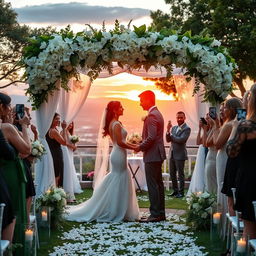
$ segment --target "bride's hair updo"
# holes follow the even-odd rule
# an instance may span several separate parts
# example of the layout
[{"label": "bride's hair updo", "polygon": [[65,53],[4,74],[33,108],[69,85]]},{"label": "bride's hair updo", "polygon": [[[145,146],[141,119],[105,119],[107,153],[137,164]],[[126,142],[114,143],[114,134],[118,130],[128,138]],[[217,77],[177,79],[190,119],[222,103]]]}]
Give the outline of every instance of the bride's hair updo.
[{"label": "bride's hair updo", "polygon": [[108,134],[109,136],[109,125],[112,120],[115,116],[115,112],[114,111],[119,109],[121,105],[122,104],[118,101],[110,101],[107,106],[106,111],[106,115],[105,124],[103,128],[103,137],[107,136]]}]

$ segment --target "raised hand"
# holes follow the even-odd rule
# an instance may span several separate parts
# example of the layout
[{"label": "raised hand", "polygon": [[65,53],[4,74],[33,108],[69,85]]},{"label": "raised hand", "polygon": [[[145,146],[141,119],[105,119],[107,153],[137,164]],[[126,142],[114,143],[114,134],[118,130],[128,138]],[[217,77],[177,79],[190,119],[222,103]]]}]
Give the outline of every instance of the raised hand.
[{"label": "raised hand", "polygon": [[170,120],[169,119],[167,126],[167,132],[169,132],[172,127],[172,124]]},{"label": "raised hand", "polygon": [[32,118],[28,117],[29,116],[25,113],[23,117],[24,118],[19,119],[18,121],[20,125],[28,125],[26,126],[30,125],[30,121],[31,119]]}]

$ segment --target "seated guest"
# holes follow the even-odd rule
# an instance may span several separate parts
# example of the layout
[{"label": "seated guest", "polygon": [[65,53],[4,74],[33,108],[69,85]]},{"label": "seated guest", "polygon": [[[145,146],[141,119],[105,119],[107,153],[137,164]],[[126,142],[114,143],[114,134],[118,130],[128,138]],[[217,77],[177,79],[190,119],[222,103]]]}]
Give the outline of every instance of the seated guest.
[{"label": "seated guest", "polygon": [[64,120],[61,124],[63,131],[62,130],[63,134],[62,136],[59,131],[57,129],[58,126],[60,126],[60,115],[56,112],[53,118],[51,126],[46,135],[46,139],[50,149],[52,156],[53,160],[56,183],[57,188],[58,187],[62,187],[63,185],[63,155],[61,147],[61,145],[66,145],[67,137],[66,127],[67,127],[66,123]]}]

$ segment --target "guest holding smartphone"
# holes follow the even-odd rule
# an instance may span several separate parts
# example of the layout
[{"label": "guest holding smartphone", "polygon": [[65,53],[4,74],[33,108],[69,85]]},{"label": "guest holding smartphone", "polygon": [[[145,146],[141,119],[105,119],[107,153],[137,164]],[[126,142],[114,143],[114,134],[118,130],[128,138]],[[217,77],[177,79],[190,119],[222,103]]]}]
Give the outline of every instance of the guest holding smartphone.
[{"label": "guest holding smartphone", "polygon": [[[220,128],[220,122],[218,118],[214,119],[214,124],[213,141],[216,148],[218,150],[216,158],[216,166],[217,188],[217,203],[219,208],[222,213],[222,220],[223,228],[225,225],[225,215],[228,210],[226,197],[221,193],[221,191],[223,184],[226,167],[228,157],[226,151],[226,145],[232,130],[232,122],[236,116],[236,109],[241,108],[242,104],[241,100],[237,98],[232,98],[225,101],[224,106],[224,114],[226,119],[224,123]],[[222,235],[224,236],[225,230],[223,229]]]},{"label": "guest holding smartphone", "polygon": [[26,176],[24,167],[23,163],[19,157],[17,153],[26,154],[30,154],[31,150],[30,140],[27,129],[30,122],[29,118],[25,114],[23,118],[19,120],[19,122],[22,128],[22,137],[20,134],[14,126],[13,126],[11,102],[11,98],[7,94],[0,93],[0,112],[2,120],[8,121],[10,123],[2,123],[2,131],[4,136],[9,143],[15,148],[16,154],[14,160],[6,159],[1,159],[1,166],[5,171],[2,173],[5,181],[8,187],[9,192],[13,210],[16,217],[16,221],[13,241],[15,243],[19,243],[24,246],[15,250],[16,255],[26,255],[25,248],[25,236],[24,229],[27,224],[26,201]]},{"label": "guest holding smartphone", "polygon": [[251,88],[249,97],[248,102],[248,113],[246,119],[240,122],[236,121],[233,122],[233,127],[227,149],[228,155],[231,157],[235,157],[239,155],[239,167],[237,175],[237,180],[239,180],[236,185],[236,200],[235,209],[242,213],[242,217],[244,224],[244,229],[243,231],[244,235],[249,235],[250,239],[256,239],[256,223],[254,209],[252,203],[254,201],[256,201],[256,189],[255,182],[256,178],[255,165],[256,132],[256,83]]}]

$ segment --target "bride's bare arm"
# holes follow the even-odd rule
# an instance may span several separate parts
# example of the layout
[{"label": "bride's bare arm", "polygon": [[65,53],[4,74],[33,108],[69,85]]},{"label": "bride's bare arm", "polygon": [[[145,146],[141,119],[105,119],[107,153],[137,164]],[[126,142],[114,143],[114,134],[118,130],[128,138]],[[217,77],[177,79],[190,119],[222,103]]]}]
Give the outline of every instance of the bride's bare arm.
[{"label": "bride's bare arm", "polygon": [[113,130],[113,134],[115,134],[115,138],[118,145],[119,146],[123,148],[130,149],[134,150],[136,147],[136,146],[126,142],[127,141],[123,141],[121,130],[121,126],[122,125],[118,124],[116,125],[115,125]]}]

